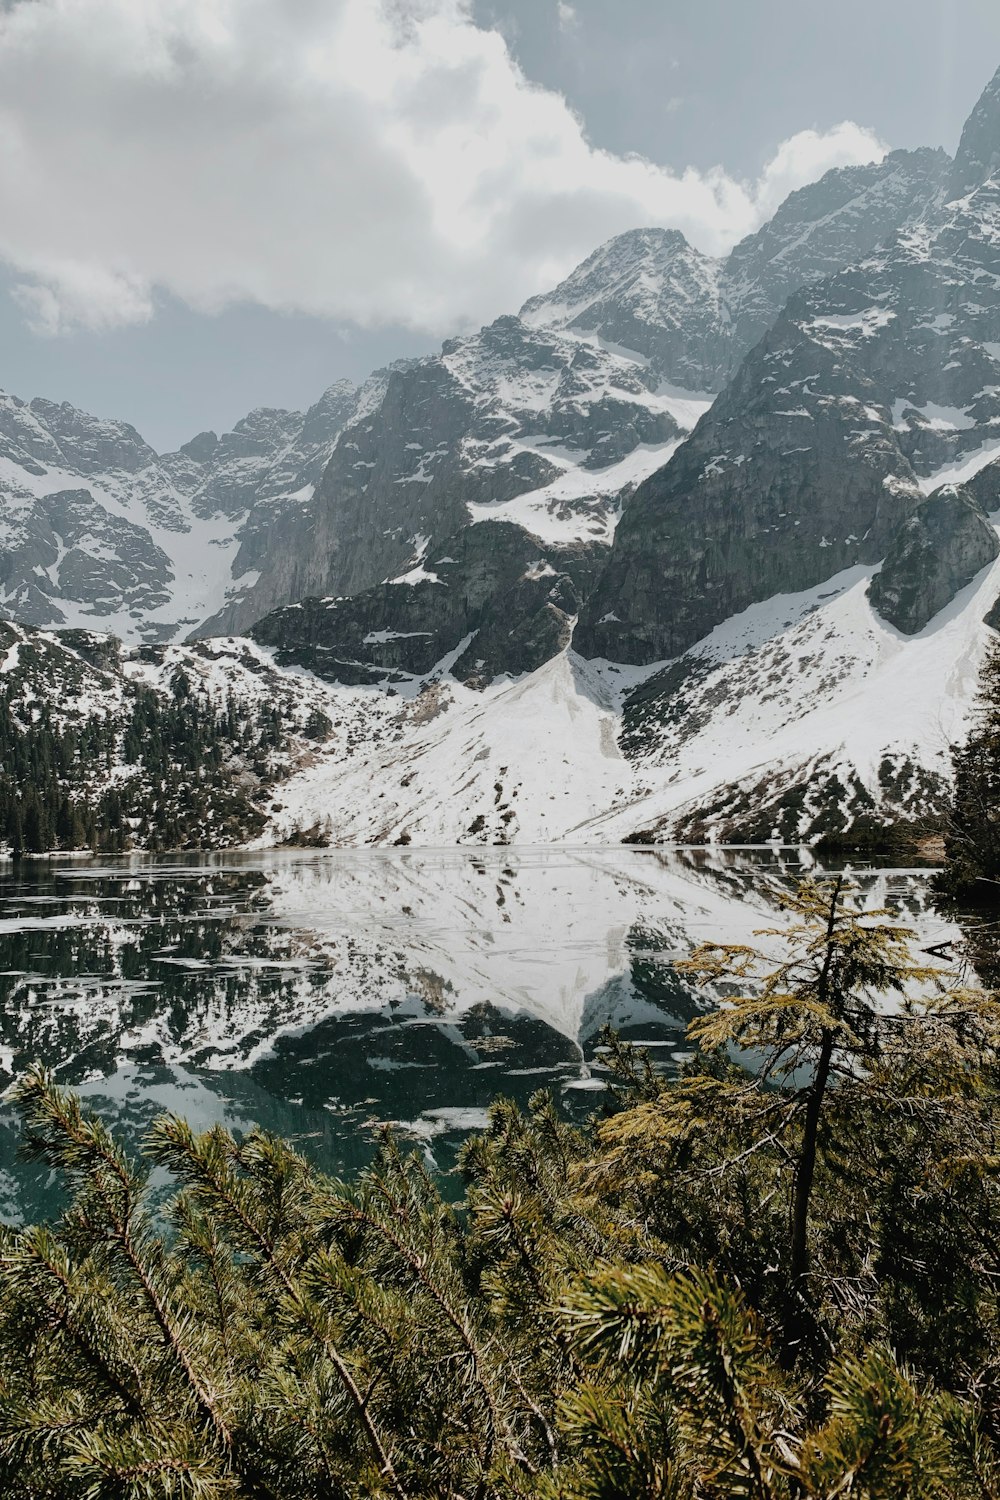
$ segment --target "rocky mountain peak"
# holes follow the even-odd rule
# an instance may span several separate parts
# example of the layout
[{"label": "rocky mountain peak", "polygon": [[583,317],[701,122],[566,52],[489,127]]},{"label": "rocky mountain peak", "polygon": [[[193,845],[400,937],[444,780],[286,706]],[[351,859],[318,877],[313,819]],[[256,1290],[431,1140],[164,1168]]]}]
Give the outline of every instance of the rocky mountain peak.
[{"label": "rocky mountain peak", "polygon": [[310,443],[324,442],[333,439],[353,414],[357,406],[359,393],[358,388],[352,380],[342,379],[328,387],[317,402],[312,405],[307,412],[303,426],[303,440]]},{"label": "rocky mountain peak", "polygon": [[179,452],[199,464],[206,464],[211,462],[219,447],[219,437],[213,430],[207,430],[199,433],[187,443],[181,446]]},{"label": "rocky mountain peak", "polygon": [[68,402],[56,403],[36,396],[27,406],[30,413],[55,442],[63,465],[81,474],[90,475],[115,469],[135,474],[156,459],[155,451],[145,442],[135,428],[124,421],[101,419],[80,410]]},{"label": "rocky mountain peak", "polygon": [[695,250],[679,231],[655,227],[622,233],[600,247],[551,292],[528,300],[520,312],[522,321],[532,327],[564,328],[576,333],[591,334],[639,353],[665,378],[694,390],[706,387],[706,371],[716,369],[720,326],[718,285],[722,262]]},{"label": "rocky mountain peak", "polygon": [[950,177],[947,196],[952,200],[964,197],[981,185],[1000,167],[1000,69],[998,69],[982,94],[965,125]]},{"label": "rocky mountain peak", "polygon": [[588,312],[611,299],[634,300],[662,291],[662,281],[665,276],[682,272],[685,264],[718,264],[692,247],[680,231],[649,226],[619,234],[599,247],[550,292],[529,299],[521,309],[521,320],[532,325],[589,326],[583,320]]},{"label": "rocky mountain peak", "polygon": [[694,248],[679,231],[658,227],[646,227],[619,234],[598,248],[552,291],[529,299],[521,310],[521,321],[538,326],[586,326],[582,319],[589,310],[612,299],[639,301],[662,294],[664,278],[689,274],[695,267],[710,278],[721,263]]}]

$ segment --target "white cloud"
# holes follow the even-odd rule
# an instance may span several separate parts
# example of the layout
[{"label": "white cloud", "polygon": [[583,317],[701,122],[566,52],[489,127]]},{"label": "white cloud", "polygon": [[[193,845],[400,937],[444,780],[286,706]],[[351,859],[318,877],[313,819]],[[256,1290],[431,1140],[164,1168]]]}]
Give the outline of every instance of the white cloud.
[{"label": "white cloud", "polygon": [[557,0],[557,19],[560,30],[567,32],[573,30],[577,24],[578,18],[575,8],[564,0]]},{"label": "white cloud", "polygon": [[812,130],[804,130],[781,144],[760,178],[755,193],[758,210],[769,217],[789,193],[807,183],[817,179],[830,169],[873,160],[885,154],[885,148],[879,146],[871,132],[853,122],[846,121],[823,133]]},{"label": "white cloud", "polygon": [[94,329],[105,329],[150,321],[154,312],[150,285],[143,279],[118,270],[75,262],[46,262],[43,258],[30,267],[38,279],[31,283],[16,283],[11,294],[22,309],[29,327],[42,336],[55,336],[81,325]]},{"label": "white cloud", "polygon": [[622,157],[594,148],[565,99],[526,80],[499,32],[476,26],[464,0],[15,0],[0,9],[0,255],[22,278],[16,295],[34,327],[55,334],[75,325],[101,328],[150,319],[159,288],[206,312],[244,301],[367,325],[389,321],[442,332],[492,317],[560,278],[603,239],[639,224],[674,225],[707,251],[720,252],[757,225],[786,192],[835,165],[877,158],[883,149],[870,133],[850,123],[821,136],[808,130],[782,145],[756,185],[740,183],[722,171],[677,173],[636,156]]}]

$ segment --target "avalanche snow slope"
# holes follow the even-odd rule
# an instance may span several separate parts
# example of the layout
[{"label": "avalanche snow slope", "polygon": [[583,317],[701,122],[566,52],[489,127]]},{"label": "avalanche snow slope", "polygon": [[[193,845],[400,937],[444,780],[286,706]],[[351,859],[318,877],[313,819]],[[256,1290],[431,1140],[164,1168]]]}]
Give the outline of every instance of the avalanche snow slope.
[{"label": "avalanche snow slope", "polygon": [[587,838],[615,842],[638,833],[682,841],[807,842],[848,829],[858,818],[913,819],[941,812],[950,776],[950,748],[964,736],[977,686],[979,666],[991,632],[982,619],[1000,594],[999,562],[984,570],[922,632],[908,638],[876,615],[866,595],[873,568],[851,568],[814,589],[756,604],[719,627],[677,662],[653,676],[626,703],[621,743],[631,757],[635,779],[632,801],[588,822]]},{"label": "avalanche snow slope", "polygon": [[426,846],[472,843],[548,844],[572,839],[576,829],[632,796],[633,772],[617,745],[619,695],[607,686],[602,673],[565,651],[518,680],[501,679],[479,692],[449,678],[414,680],[413,697],[387,700],[378,689],[329,687],[336,699],[398,704],[395,732],[382,728],[381,742],[373,747],[363,738],[347,754],[339,744],[279,788],[280,807],[257,846],[264,847],[318,829],[324,842],[336,845],[411,843]]},{"label": "avalanche snow slope", "polygon": [[851,568],[813,590],[776,597],[729,620],[677,661],[643,668],[584,661],[567,650],[531,674],[474,692],[446,677],[417,679],[404,690],[413,696],[387,699],[376,689],[329,688],[333,700],[380,707],[379,744],[339,742],[283,784],[263,845],[317,831],[328,844],[612,844],[636,837],[687,842],[806,842],[849,828],[859,817],[916,818],[941,811],[949,774],[949,749],[965,732],[989,630],[982,619],[1000,594],[1000,561],[980,575],[919,634],[907,638],[873,612],[866,594],[874,568]]}]

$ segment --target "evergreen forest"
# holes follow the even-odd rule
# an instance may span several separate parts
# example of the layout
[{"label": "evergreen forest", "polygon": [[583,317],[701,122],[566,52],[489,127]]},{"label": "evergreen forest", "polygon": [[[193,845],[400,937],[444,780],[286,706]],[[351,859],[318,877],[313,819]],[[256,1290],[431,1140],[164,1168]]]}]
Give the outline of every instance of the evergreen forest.
[{"label": "evergreen forest", "polygon": [[153,851],[224,846],[256,835],[265,823],[252,794],[270,769],[270,759],[287,743],[287,730],[276,707],[242,710],[232,697],[218,710],[204,692],[196,692],[184,671],[176,672],[167,697],[146,686],[136,685],[121,715],[95,711],[80,723],[59,724],[48,702],[14,700],[9,686],[0,687],[0,827],[14,858],[56,850],[123,851],[136,845]]}]

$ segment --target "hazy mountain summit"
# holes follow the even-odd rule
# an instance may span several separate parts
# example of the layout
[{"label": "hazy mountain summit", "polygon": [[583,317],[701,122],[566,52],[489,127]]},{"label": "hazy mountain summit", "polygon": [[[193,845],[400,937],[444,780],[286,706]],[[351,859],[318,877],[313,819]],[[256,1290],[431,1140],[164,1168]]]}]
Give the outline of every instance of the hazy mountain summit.
[{"label": "hazy mountain summit", "polygon": [[77,626],[112,630],[127,640],[181,638],[222,605],[237,580],[253,569],[289,510],[300,509],[325,468],[345,420],[357,408],[358,392],[346,381],[332,386],[306,414],[269,409],[251,411],[229,434],[201,433],[175,453],[158,456],[130,425],[96,418],[70,405],[36,399],[28,403],[0,392],[0,600],[9,617],[37,626]]},{"label": "hazy mountain summit", "polygon": [[200,433],[175,454],[157,455],[128,424],[100,420],[66,405],[4,397],[0,418],[0,521],[7,546],[0,567],[0,602],[11,616],[36,625],[82,625],[113,630],[128,639],[179,639],[193,631],[243,630],[271,609],[310,594],[353,594],[406,570],[425,544],[490,515],[565,545],[609,543],[623,495],[664,462],[673,443],[689,430],[794,286],[853,259],[898,225],[919,217],[935,197],[948,164],[941,152],[895,153],[879,165],[835,171],[787,200],[770,224],[721,261],[700,254],[676,230],[646,229],[619,236],[596,251],[558,287],[476,335],[446,343],[440,355],[378,371],[361,390],[339,381],[306,413],[253,411],[228,434]]}]

